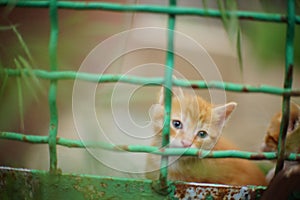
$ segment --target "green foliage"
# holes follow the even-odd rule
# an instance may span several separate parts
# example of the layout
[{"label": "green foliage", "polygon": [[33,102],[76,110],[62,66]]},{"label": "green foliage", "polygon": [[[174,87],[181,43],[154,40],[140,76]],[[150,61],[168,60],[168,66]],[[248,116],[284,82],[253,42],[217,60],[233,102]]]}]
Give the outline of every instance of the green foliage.
[{"label": "green foliage", "polygon": [[[241,38],[241,32],[239,24],[238,15],[234,14],[237,10],[237,4],[236,0],[218,0],[217,2],[219,10],[220,10],[221,14],[221,19],[224,27],[228,35],[231,42],[236,45],[236,52],[238,59],[241,72],[243,71],[243,61],[242,57]],[[229,10],[233,14],[227,14]]]},{"label": "green foliage", "polygon": [[[254,50],[253,52],[262,62],[266,64],[270,64],[284,61],[285,57],[285,47],[286,25],[282,24],[267,23],[257,22],[244,23],[243,29],[246,29],[245,33],[247,34],[247,38],[249,38],[252,46]],[[296,25],[295,30],[295,36],[294,40],[295,56],[294,55],[295,63],[295,67],[299,67],[300,61],[300,46],[296,44],[300,44],[300,27]],[[262,65],[265,66],[271,66],[269,65]]]},{"label": "green foliage", "polygon": [[237,34],[236,48],[238,57],[239,64],[241,72],[243,71],[243,60],[242,56],[241,41],[241,31],[239,27]]},{"label": "green foliage", "polygon": [[[20,121],[20,125],[21,129],[24,129],[24,107],[23,103],[24,101],[23,90],[29,91],[36,101],[38,101],[37,91],[44,91],[42,86],[39,80],[33,72],[33,68],[35,64],[33,57],[30,52],[28,47],[25,42],[21,34],[17,29],[17,25],[11,25],[9,26],[0,26],[0,31],[12,31],[17,38],[18,43],[23,51],[25,56],[25,57],[19,54],[13,57],[13,61],[15,68],[20,71],[20,76],[16,77],[17,88],[16,90],[18,98],[18,106]],[[1,79],[0,86],[0,99],[4,97],[5,90],[7,86],[8,76],[4,68],[9,68],[6,66],[4,67],[2,63],[0,63],[0,81]]]},{"label": "green foliage", "polygon": [[9,76],[5,73],[4,68],[1,62],[0,63],[0,100],[1,98],[4,94],[4,91],[7,84],[8,77]]},{"label": "green foliage", "polygon": [[[285,59],[285,49],[287,25],[285,24],[281,24],[260,22],[254,21],[248,22],[244,21],[242,25],[246,35],[250,42],[254,50],[253,52],[263,63],[262,67],[268,66],[272,66],[272,64],[279,62],[283,62]],[[265,13],[279,13],[285,16],[287,11],[286,1],[274,1],[260,0],[261,7]],[[300,60],[300,46],[297,44],[300,44],[300,29],[299,25],[295,25],[294,50],[294,66],[299,68]],[[297,14],[299,15],[300,9],[300,0],[295,0],[296,4],[295,9]]]},{"label": "green foliage", "polygon": [[24,112],[23,101],[22,86],[20,78],[21,79],[20,77],[17,77],[17,87],[18,91],[17,89],[18,93],[18,105],[20,117],[20,124],[21,130],[24,130],[25,129],[24,120]]}]

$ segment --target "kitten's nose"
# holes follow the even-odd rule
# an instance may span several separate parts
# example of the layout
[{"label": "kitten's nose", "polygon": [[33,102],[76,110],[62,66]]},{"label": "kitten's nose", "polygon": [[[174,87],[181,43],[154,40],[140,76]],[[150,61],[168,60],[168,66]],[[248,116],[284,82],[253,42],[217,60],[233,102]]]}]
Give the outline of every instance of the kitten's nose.
[{"label": "kitten's nose", "polygon": [[181,145],[182,143],[183,147],[191,147],[192,146],[192,142],[188,140],[181,140]]}]

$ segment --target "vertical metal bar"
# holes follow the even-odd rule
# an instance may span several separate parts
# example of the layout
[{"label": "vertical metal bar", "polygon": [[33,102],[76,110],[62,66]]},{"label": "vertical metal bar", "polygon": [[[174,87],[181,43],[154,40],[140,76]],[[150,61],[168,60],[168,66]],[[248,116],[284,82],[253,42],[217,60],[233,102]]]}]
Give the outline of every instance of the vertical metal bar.
[{"label": "vertical metal bar", "polygon": [[[162,146],[167,148],[169,144],[170,120],[171,111],[172,93],[172,77],[174,66],[174,40],[175,18],[175,14],[170,14],[168,20],[168,41],[167,45],[166,64],[164,80],[164,103],[165,107],[164,114],[164,124],[162,132]],[[158,182],[154,184],[154,189],[158,192],[165,195],[170,192],[170,188],[168,184],[167,178],[168,174],[168,156],[162,156],[161,159],[160,174]],[[169,0],[169,6],[176,6],[176,0]]]},{"label": "vertical metal bar", "polygon": [[[56,101],[57,87],[57,80],[51,80],[50,84],[48,100],[50,112],[49,136],[49,142],[48,140],[49,145],[50,165],[50,172],[55,172],[57,168],[57,156],[56,141],[58,125],[58,118]],[[57,51],[58,29],[58,20],[57,5],[57,1],[55,0],[51,0],[49,10],[50,8],[50,20],[51,28],[49,46],[50,67],[50,71],[56,71],[57,69]]]},{"label": "vertical metal bar", "polygon": [[[284,89],[288,89],[292,88],[293,73],[294,51],[294,45],[295,23],[295,4],[294,0],[288,0],[287,9],[287,23],[286,46],[285,70]],[[276,168],[275,173],[276,174],[282,169],[284,165],[285,153],[285,140],[289,122],[290,104],[290,95],[285,95],[284,97],[283,95],[282,112],[282,119],[280,129],[280,134],[278,144],[278,155]]]}]

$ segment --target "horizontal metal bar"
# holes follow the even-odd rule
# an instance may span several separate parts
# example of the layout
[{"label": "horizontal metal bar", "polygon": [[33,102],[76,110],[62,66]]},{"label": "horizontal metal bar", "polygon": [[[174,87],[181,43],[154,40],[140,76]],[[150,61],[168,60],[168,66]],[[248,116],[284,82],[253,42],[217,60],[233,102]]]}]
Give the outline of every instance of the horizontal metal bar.
[{"label": "horizontal metal bar", "polygon": [[[218,10],[188,7],[170,6],[169,7],[165,6],[140,4],[120,4],[116,3],[96,2],[88,2],[84,1],[80,2],[68,1],[57,1],[57,8],[69,9],[90,10],[103,10],[123,12],[137,12],[158,13],[163,14],[186,15],[193,15],[205,17],[209,17],[220,18],[222,13]],[[269,22],[282,22],[286,23],[287,19],[286,15],[273,13],[272,14],[268,14],[256,12],[242,11],[237,11],[235,12],[227,12],[228,15],[236,15],[239,19],[246,20],[253,20]],[[49,7],[49,1],[30,1],[21,1],[13,2],[13,5],[20,7],[34,7],[45,8]],[[0,0],[0,6],[6,5],[10,5],[10,0]],[[300,25],[300,16],[296,16],[296,23]]]},{"label": "horizontal metal bar", "polygon": [[[66,80],[70,79],[75,80],[75,79],[92,82],[100,83],[117,82],[121,82],[133,84],[144,85],[163,85],[164,81],[163,77],[157,77],[147,78],[135,76],[127,76],[115,74],[98,74],[86,73],[71,71],[59,71],[51,72],[44,70],[32,70],[32,73],[39,78],[53,80]],[[188,80],[177,79],[173,81],[173,85],[183,87],[191,87],[195,89],[219,89],[233,92],[254,93],[263,93],[275,95],[286,96],[300,96],[300,89],[287,89],[265,85],[255,86],[239,84],[222,82],[218,81],[212,81],[208,82],[204,81]],[[4,72],[9,76],[21,76],[21,71],[16,69],[4,69]],[[23,70],[25,75],[29,75],[28,70]]]},{"label": "horizontal metal bar", "polygon": [[[218,151],[210,151],[202,150],[194,148],[160,148],[152,146],[134,145],[115,145],[102,142],[91,142],[87,141],[85,142],[78,140],[74,140],[58,137],[57,138],[57,145],[68,147],[79,148],[102,148],[108,150],[116,151],[121,152],[131,152],[150,153],[159,155],[178,156],[200,156],[205,155],[205,158],[238,158],[254,160],[273,160],[277,158],[277,152],[260,153],[262,152],[252,152],[232,150]],[[0,139],[5,139],[31,143],[36,144],[48,144],[48,136],[43,136],[23,134],[11,132],[0,132]],[[296,154],[292,153],[285,157],[286,160],[295,161],[300,161],[300,154]]]},{"label": "horizontal metal bar", "polygon": [[153,190],[153,181],[146,179],[138,179],[114,177],[92,175],[80,174],[73,174],[61,173],[63,174],[50,173],[47,171],[27,169],[0,167],[0,199],[78,199],[82,200],[89,199],[149,199],[153,200],[170,199],[189,199],[193,198],[202,199],[259,199],[266,187],[260,186],[232,186],[215,184],[190,183],[179,181],[169,181],[171,192],[164,196],[157,193]]}]

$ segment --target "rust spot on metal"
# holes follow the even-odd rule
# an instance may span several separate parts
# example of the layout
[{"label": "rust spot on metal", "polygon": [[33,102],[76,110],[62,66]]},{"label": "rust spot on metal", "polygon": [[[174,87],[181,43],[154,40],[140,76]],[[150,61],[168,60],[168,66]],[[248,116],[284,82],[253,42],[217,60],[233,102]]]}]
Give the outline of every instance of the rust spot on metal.
[{"label": "rust spot on metal", "polygon": [[245,85],[242,89],[243,92],[249,92],[249,90]]},{"label": "rust spot on metal", "polygon": [[244,17],[240,17],[240,19],[253,20],[254,20],[254,17],[252,16],[242,16]]},{"label": "rust spot on metal", "polygon": [[287,16],[283,15],[281,17],[281,21],[286,22],[287,22]]},{"label": "rust spot on metal", "polygon": [[191,84],[191,88],[194,89],[198,89],[199,87],[199,86],[195,84]]},{"label": "rust spot on metal", "polygon": [[177,185],[176,186],[175,196],[181,199],[183,199],[185,196],[187,187],[185,186],[187,185],[181,184]]},{"label": "rust spot on metal", "polygon": [[23,134],[22,139],[24,142],[29,142],[29,139],[28,141],[25,135],[24,136]]},{"label": "rust spot on metal", "polygon": [[129,151],[129,149],[128,145],[117,145],[116,146],[115,145],[113,149],[115,150],[118,150]]},{"label": "rust spot on metal", "polygon": [[296,155],[294,160],[296,161],[300,161],[300,156]]},{"label": "rust spot on metal", "polygon": [[98,196],[100,197],[104,197],[105,196],[105,192],[104,191],[100,191],[99,193],[98,191]]},{"label": "rust spot on metal", "polygon": [[254,188],[249,188],[249,198],[247,199],[260,199],[258,198],[262,197],[263,194],[266,189],[265,187],[258,187]]},{"label": "rust spot on metal", "polygon": [[293,72],[293,64],[289,64],[287,74],[286,73],[287,76],[284,84],[284,88],[289,88],[290,86],[290,81],[287,80],[292,80]]},{"label": "rust spot on metal", "polygon": [[106,188],[107,186],[107,184],[102,182],[100,184],[101,187]]},{"label": "rust spot on metal", "polygon": [[166,177],[165,176],[161,176],[159,182],[159,183],[161,187],[162,192],[163,191],[167,189],[168,187],[167,180],[166,182]]},{"label": "rust spot on metal", "polygon": [[186,183],[175,183],[175,197],[176,197],[180,199],[212,199],[216,200],[221,199],[249,199],[250,193],[254,193],[256,191],[254,190],[249,189],[251,188],[240,186],[230,186],[214,184]]},{"label": "rust spot on metal", "polygon": [[169,134],[165,134],[164,137],[165,141],[168,141],[169,139]]},{"label": "rust spot on metal", "polygon": [[288,94],[285,93],[285,96],[300,96],[300,91],[292,91]]},{"label": "rust spot on metal", "polygon": [[[81,147],[81,146],[75,143],[74,143],[70,145],[67,146],[69,147],[71,147],[74,148],[72,147],[76,148]],[[60,143],[59,142],[61,138],[60,137],[56,137],[56,143]]]},{"label": "rust spot on metal", "polygon": [[160,176],[159,180],[153,181],[151,185],[152,189],[159,194],[164,195],[168,195],[172,190],[170,186],[166,180],[163,176]]},{"label": "rust spot on metal", "polygon": [[52,123],[51,123],[49,127],[50,130],[55,130],[56,129],[56,125]]},{"label": "rust spot on metal", "polygon": [[267,159],[265,155],[263,154],[259,154],[261,153],[255,155],[251,155],[250,158],[250,159],[257,160],[266,160]]},{"label": "rust spot on metal", "polygon": [[293,74],[293,64],[289,64],[288,78],[291,79]]},{"label": "rust spot on metal", "polygon": [[158,149],[160,150],[159,151],[163,153],[165,152],[165,148],[163,147]]}]

